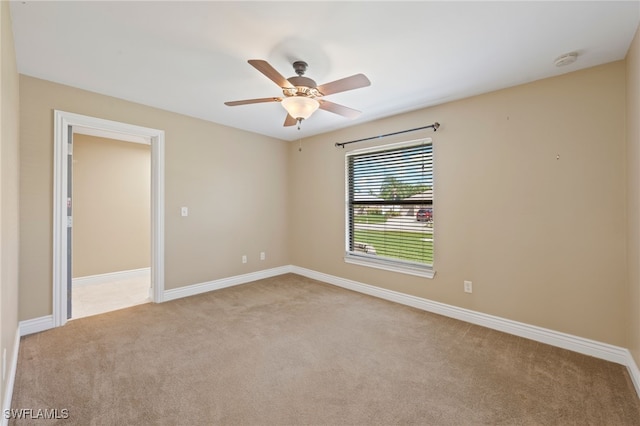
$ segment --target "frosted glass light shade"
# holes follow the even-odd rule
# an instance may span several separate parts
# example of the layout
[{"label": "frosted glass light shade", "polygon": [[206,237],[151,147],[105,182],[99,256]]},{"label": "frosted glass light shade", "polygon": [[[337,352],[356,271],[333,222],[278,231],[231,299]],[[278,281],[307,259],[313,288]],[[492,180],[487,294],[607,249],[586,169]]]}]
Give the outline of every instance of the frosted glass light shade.
[{"label": "frosted glass light shade", "polygon": [[313,98],[300,96],[291,96],[283,99],[281,103],[290,116],[296,119],[307,119],[319,108],[319,102]]}]

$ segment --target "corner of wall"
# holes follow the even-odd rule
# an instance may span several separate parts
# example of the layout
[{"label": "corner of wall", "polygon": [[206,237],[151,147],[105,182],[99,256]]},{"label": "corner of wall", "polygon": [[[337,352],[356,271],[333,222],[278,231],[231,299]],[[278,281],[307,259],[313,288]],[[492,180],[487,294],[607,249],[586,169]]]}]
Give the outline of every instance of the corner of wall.
[{"label": "corner of wall", "polygon": [[628,340],[629,350],[636,365],[640,365],[640,230],[640,121],[637,117],[640,117],[640,25],[637,30],[626,57],[626,139],[627,161],[627,264],[629,295]]},{"label": "corner of wall", "polygon": [[1,2],[0,7],[0,178],[0,233],[2,237],[0,241],[0,337],[1,376],[0,397],[5,409],[10,404],[13,387],[13,380],[17,358],[19,337],[18,320],[18,289],[19,207],[19,115],[18,76],[9,2]]}]

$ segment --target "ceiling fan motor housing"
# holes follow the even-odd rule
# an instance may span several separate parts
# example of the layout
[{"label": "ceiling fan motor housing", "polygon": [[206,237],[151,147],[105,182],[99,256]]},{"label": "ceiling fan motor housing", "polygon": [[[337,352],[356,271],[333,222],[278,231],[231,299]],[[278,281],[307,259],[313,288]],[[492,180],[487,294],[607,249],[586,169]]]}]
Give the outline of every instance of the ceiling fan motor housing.
[{"label": "ceiling fan motor housing", "polygon": [[294,96],[316,97],[322,95],[316,90],[317,84],[314,80],[304,76],[308,66],[307,62],[301,61],[297,61],[293,63],[293,68],[297,75],[287,79],[288,82],[292,84],[295,88],[283,88],[284,95],[288,97]]},{"label": "ceiling fan motor housing", "polygon": [[287,79],[295,88],[283,88],[283,92],[285,96],[299,96],[316,97],[320,95],[319,91],[316,89],[317,85],[315,81],[307,77],[299,76],[291,77]]}]

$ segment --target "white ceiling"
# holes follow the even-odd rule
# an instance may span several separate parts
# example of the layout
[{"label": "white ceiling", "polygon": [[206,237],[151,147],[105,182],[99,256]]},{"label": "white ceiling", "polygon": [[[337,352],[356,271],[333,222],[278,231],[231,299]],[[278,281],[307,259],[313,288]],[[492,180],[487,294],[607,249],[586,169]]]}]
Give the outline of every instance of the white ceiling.
[{"label": "white ceiling", "polygon": [[[178,2],[14,1],[11,5],[18,69],[20,73],[286,140],[293,140],[405,112],[593,66],[624,58],[640,21],[640,0],[628,1],[465,2],[399,1],[317,2],[244,2]],[[372,82],[371,86],[329,96],[325,99],[363,111],[361,116],[353,121],[320,109],[302,124],[302,129],[282,126],[286,113],[277,102],[232,107],[224,106],[224,101],[280,96],[280,88],[247,63],[248,59],[265,59],[287,78],[294,75],[291,62],[302,59],[310,64],[306,75],[320,84],[363,72]],[[555,57],[573,51],[580,53],[575,64],[559,68],[554,65]]]}]

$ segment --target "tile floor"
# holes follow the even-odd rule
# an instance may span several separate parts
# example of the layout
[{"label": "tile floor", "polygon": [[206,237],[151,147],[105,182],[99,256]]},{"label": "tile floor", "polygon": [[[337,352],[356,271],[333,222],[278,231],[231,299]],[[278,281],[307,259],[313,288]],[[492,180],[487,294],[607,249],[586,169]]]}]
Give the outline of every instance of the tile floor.
[{"label": "tile floor", "polygon": [[149,294],[150,282],[150,275],[146,274],[138,277],[94,284],[90,284],[74,285],[72,292],[72,319],[80,318],[95,315],[136,305],[150,302]]}]

